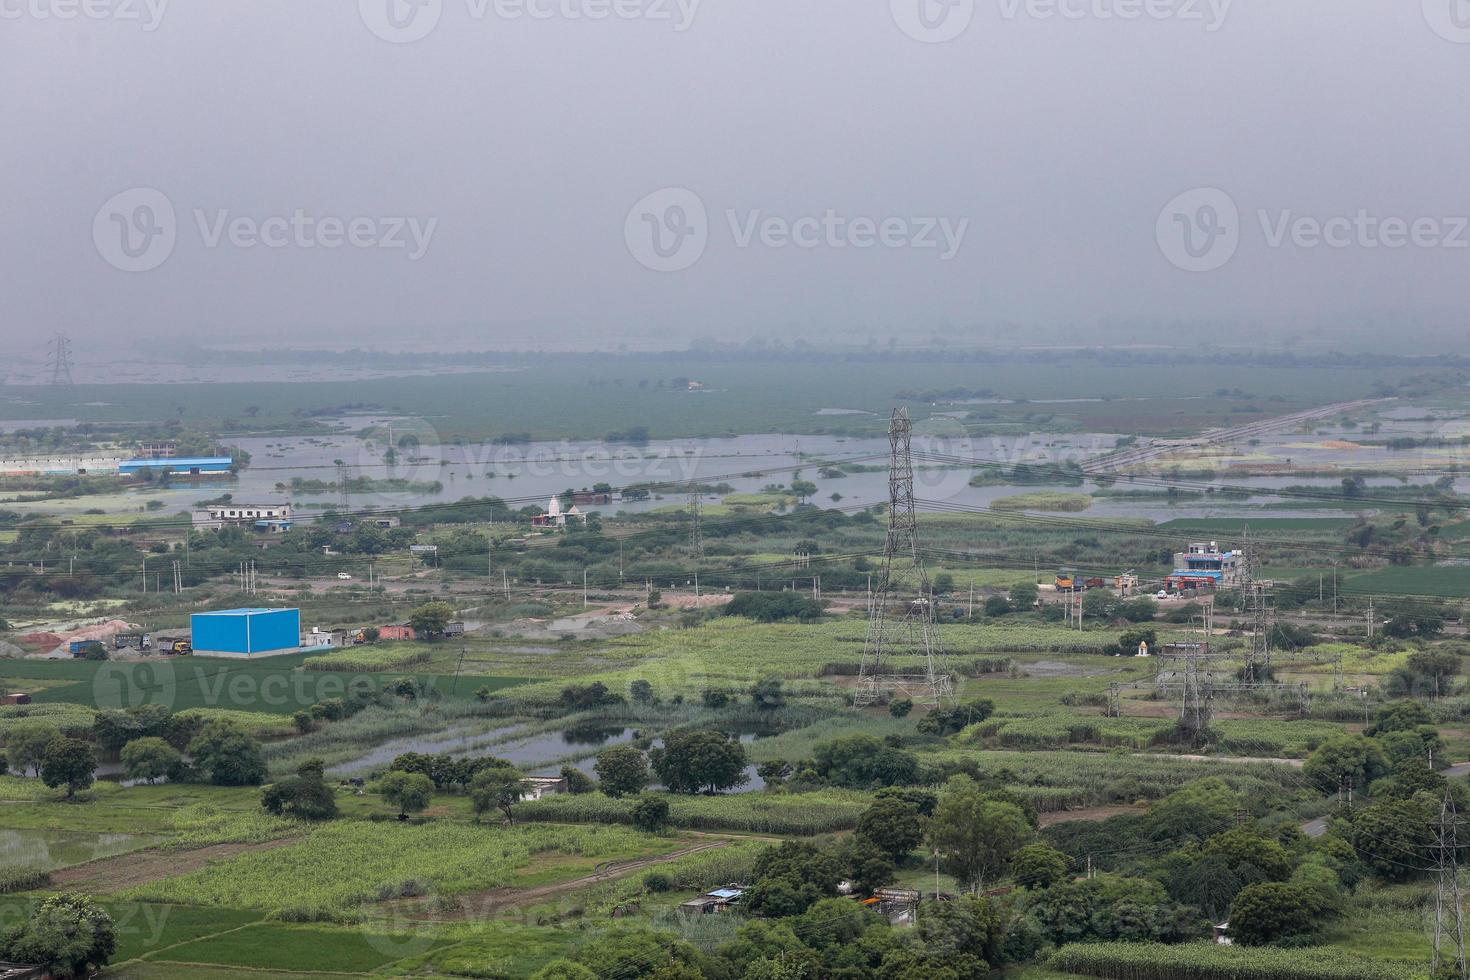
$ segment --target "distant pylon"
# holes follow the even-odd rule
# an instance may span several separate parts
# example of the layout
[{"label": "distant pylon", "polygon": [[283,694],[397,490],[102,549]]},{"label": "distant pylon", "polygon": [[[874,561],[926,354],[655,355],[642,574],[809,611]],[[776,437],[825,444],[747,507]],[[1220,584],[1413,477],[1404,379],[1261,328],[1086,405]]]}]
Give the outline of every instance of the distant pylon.
[{"label": "distant pylon", "polygon": [[62,334],[58,333],[51,343],[49,349],[52,366],[51,385],[70,385],[74,383],[71,370],[71,344],[69,338]]},{"label": "distant pylon", "polygon": [[701,493],[697,484],[691,483],[689,487],[688,498],[688,505],[690,518],[689,549],[692,556],[702,557],[704,553],[703,549],[701,520],[702,504]]},{"label": "distant pylon", "polygon": [[342,516],[348,516],[351,511],[351,500],[349,471],[346,462],[340,460],[336,462],[339,503],[339,509]]},{"label": "distant pylon", "polygon": [[[882,572],[874,588],[854,705],[865,706],[878,702],[896,692],[914,695],[934,705],[953,695],[953,679],[947,669],[936,625],[933,593],[918,545],[911,444],[912,426],[905,408],[894,411],[890,424],[889,521]],[[923,658],[923,674],[903,673],[914,668],[893,662],[900,657]]]}]

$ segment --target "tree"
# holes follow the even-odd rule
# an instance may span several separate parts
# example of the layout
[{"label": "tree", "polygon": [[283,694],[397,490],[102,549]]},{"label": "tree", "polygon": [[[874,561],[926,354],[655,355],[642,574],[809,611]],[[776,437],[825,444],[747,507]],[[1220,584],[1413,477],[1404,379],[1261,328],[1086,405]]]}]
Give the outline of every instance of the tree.
[{"label": "tree", "polygon": [[917,808],[911,804],[895,798],[878,799],[859,816],[856,834],[898,864],[921,843],[924,837],[923,819]]},{"label": "tree", "polygon": [[44,784],[51,788],[65,787],[67,799],[73,799],[76,792],[92,785],[97,764],[91,745],[87,741],[66,737],[58,737],[47,744],[40,771],[40,776]]},{"label": "tree", "polygon": [[1425,693],[1438,697],[1453,692],[1453,680],[1461,671],[1461,659],[1458,654],[1448,650],[1425,649],[1416,651],[1410,654],[1405,665],[1416,680],[1422,679],[1427,689]]},{"label": "tree", "polygon": [[635,804],[631,813],[633,825],[640,830],[650,833],[660,833],[669,825],[670,807],[667,800],[658,796],[644,795]]},{"label": "tree", "polygon": [[918,761],[912,753],[889,745],[871,735],[855,734],[819,743],[814,749],[814,765],[817,773],[835,785],[847,788],[860,789],[912,784],[918,780]]},{"label": "tree", "polygon": [[1381,747],[1376,740],[1359,735],[1343,735],[1328,739],[1312,752],[1303,767],[1303,775],[1323,793],[1336,793],[1347,779],[1359,790],[1366,790],[1372,781],[1383,775],[1387,770],[1387,763]]},{"label": "tree", "polygon": [[1298,886],[1280,882],[1265,882],[1246,886],[1237,896],[1230,910],[1230,932],[1232,939],[1246,945],[1264,945],[1278,940],[1305,935],[1313,931],[1314,923],[1306,897]]},{"label": "tree", "polygon": [[702,791],[713,794],[739,786],[747,781],[745,770],[747,763],[744,747],[738,741],[718,732],[693,730],[678,730],[665,734],[663,747],[654,749],[651,754],[654,770],[666,788],[673,792],[692,794]]},{"label": "tree", "polygon": [[904,718],[911,712],[914,705],[912,699],[905,697],[892,699],[889,704],[889,712],[892,717],[900,719]]},{"label": "tree", "polygon": [[986,720],[994,711],[994,702],[989,699],[977,699],[948,708],[936,707],[917,723],[916,728],[919,733],[931,735],[945,735],[957,733],[967,726]]},{"label": "tree", "polygon": [[215,719],[206,723],[200,733],[189,744],[188,750],[196,767],[207,774],[210,782],[216,785],[231,786],[260,785],[268,775],[259,742],[237,723],[227,719]]},{"label": "tree", "polygon": [[1039,600],[1039,589],[1034,583],[1023,583],[1015,586],[1010,590],[1010,603],[1018,611],[1025,612],[1034,609]]},{"label": "tree", "polygon": [[983,607],[983,613],[986,618],[996,618],[1004,616],[1013,611],[1012,601],[1004,596],[996,595],[991,595],[984,600]]},{"label": "tree", "polygon": [[567,781],[567,792],[572,795],[583,795],[595,791],[597,787],[593,779],[575,766],[565,765],[560,769],[560,776]]},{"label": "tree", "polygon": [[181,754],[160,737],[143,737],[128,743],[122,748],[120,758],[129,779],[141,779],[150,784],[177,771],[182,762]]},{"label": "tree", "polygon": [[603,793],[614,799],[638,794],[647,786],[650,776],[647,762],[642,752],[632,746],[620,745],[605,750],[598,755],[594,767]]},{"label": "tree", "polygon": [[497,766],[479,771],[470,782],[469,789],[473,810],[477,817],[494,809],[500,810],[507,823],[514,823],[513,807],[521,801],[524,790],[524,776],[517,770],[509,766]]},{"label": "tree", "polygon": [[409,616],[409,624],[413,629],[417,637],[431,641],[439,638],[452,620],[455,614],[454,607],[445,602],[429,602],[414,609]]},{"label": "tree", "polygon": [[23,721],[15,726],[8,735],[6,752],[10,768],[23,775],[29,769],[33,775],[39,775],[47,746],[61,735],[54,726],[35,721]]},{"label": "tree", "polygon": [[636,704],[651,704],[655,699],[654,689],[651,683],[644,679],[636,679],[629,684],[629,696],[631,701]]},{"label": "tree", "polygon": [[0,959],[44,966],[51,976],[59,978],[84,977],[107,964],[117,948],[117,932],[111,916],[87,897],[77,893],[65,893],[43,900],[25,923],[0,937]]},{"label": "tree", "polygon": [[753,705],[757,710],[764,711],[779,709],[785,705],[785,696],[782,689],[782,680],[778,677],[771,677],[756,682],[751,691]]},{"label": "tree", "polygon": [[918,932],[926,948],[939,952],[946,960],[973,958],[982,969],[979,975],[983,975],[985,966],[998,966],[1000,962],[1000,943],[1005,931],[1005,916],[987,899],[975,896],[964,896],[957,902],[935,902],[927,914],[919,917]]},{"label": "tree", "polygon": [[1020,848],[1012,861],[1012,872],[1018,884],[1028,887],[1043,889],[1048,888],[1063,879],[1071,863],[1066,855],[1044,843],[1033,843]]},{"label": "tree", "polygon": [[1013,804],[991,800],[971,778],[961,775],[951,778],[944,788],[929,829],[930,841],[951,873],[964,886],[979,891],[986,879],[996,877],[1005,871],[1016,852],[1032,838],[1033,832],[1022,810]]},{"label": "tree", "polygon": [[1118,599],[1111,591],[1104,589],[1093,589],[1084,594],[1082,601],[1083,614],[1089,617],[1107,620],[1111,620],[1119,615],[1120,603]]},{"label": "tree", "polygon": [[1412,730],[1430,724],[1432,720],[1427,709],[1422,703],[1415,701],[1402,701],[1382,707],[1376,714],[1373,725],[1366,730],[1365,735],[1376,736],[1390,732]]},{"label": "tree", "polygon": [[792,766],[784,760],[776,759],[759,763],[756,768],[756,774],[766,786],[771,787],[778,786],[786,781],[792,773]]},{"label": "tree", "polygon": [[739,593],[721,609],[721,615],[745,617],[760,622],[774,622],[794,620],[807,623],[820,621],[824,615],[822,602],[790,590],[790,592],[749,592]]},{"label": "tree", "polygon": [[1356,811],[1347,832],[1347,837],[1361,860],[1377,871],[1379,875],[1392,881],[1407,880],[1416,874],[1418,868],[1428,867],[1434,863],[1432,823],[1438,819],[1440,805],[1436,800],[1431,809],[1417,800],[1396,798],[1382,800]]},{"label": "tree", "polygon": [[329,820],[337,815],[337,807],[334,789],[326,783],[323,767],[319,760],[310,760],[299,767],[296,774],[284,778],[266,787],[262,792],[262,807],[272,814],[306,820]]},{"label": "tree", "polygon": [[408,814],[421,812],[428,807],[434,787],[432,781],[424,774],[399,771],[390,771],[378,780],[374,787],[386,803],[398,809],[400,819],[406,819]]}]

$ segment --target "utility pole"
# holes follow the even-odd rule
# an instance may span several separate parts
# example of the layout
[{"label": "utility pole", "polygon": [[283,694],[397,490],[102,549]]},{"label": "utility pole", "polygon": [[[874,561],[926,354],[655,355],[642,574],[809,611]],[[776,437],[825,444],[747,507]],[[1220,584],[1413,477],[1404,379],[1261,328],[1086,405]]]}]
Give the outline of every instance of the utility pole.
[{"label": "utility pole", "polygon": [[584,567],[583,580],[583,599],[584,609],[588,607],[589,602],[588,595],[588,571]]}]

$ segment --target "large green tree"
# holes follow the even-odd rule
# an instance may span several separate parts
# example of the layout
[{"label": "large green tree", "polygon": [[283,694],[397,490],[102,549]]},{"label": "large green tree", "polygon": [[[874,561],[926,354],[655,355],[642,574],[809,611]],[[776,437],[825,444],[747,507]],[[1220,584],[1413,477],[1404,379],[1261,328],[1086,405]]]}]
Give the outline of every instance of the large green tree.
[{"label": "large green tree", "polygon": [[1230,932],[1232,939],[1246,945],[1264,945],[1279,940],[1310,934],[1315,926],[1307,898],[1299,886],[1280,882],[1265,882],[1247,886],[1237,895],[1230,912]]},{"label": "large green tree", "polygon": [[6,753],[10,768],[23,775],[28,770],[34,775],[39,775],[47,746],[61,734],[54,726],[38,721],[22,721],[13,727],[7,737]]},{"label": "large green tree", "polygon": [[400,819],[406,819],[409,814],[421,812],[428,807],[433,791],[433,783],[428,777],[421,774],[399,771],[390,771],[375,783],[374,787],[385,802],[398,810]]},{"label": "large green tree", "polygon": [[665,734],[664,745],[650,752],[655,771],[666,788],[673,792],[691,794],[703,791],[712,794],[735,788],[748,780],[745,771],[747,760],[743,745],[719,732],[694,730],[678,730]]},{"label": "large green tree", "polygon": [[259,742],[242,727],[230,719],[215,719],[206,723],[201,731],[189,744],[189,752],[196,767],[206,774],[212,784],[224,786],[258,785],[266,779],[267,771]]},{"label": "large green tree", "polygon": [[1022,810],[1014,804],[990,799],[974,780],[961,774],[950,779],[943,789],[929,829],[930,842],[951,874],[965,887],[977,890],[1003,873],[1018,850],[1032,839],[1033,831]]},{"label": "large green tree", "polygon": [[597,775],[601,792],[615,799],[639,794],[647,785],[650,778],[649,767],[643,753],[632,746],[622,745],[606,749],[597,756],[594,768]]},{"label": "large green tree", "polygon": [[135,739],[122,747],[120,758],[129,779],[141,779],[151,784],[176,772],[182,761],[180,753],[160,737],[149,736]]},{"label": "large green tree", "polygon": [[435,601],[419,606],[410,613],[408,622],[420,639],[434,640],[441,636],[455,615],[454,607],[447,603]]},{"label": "large green tree", "polygon": [[925,821],[915,806],[900,799],[890,797],[877,800],[860,815],[857,828],[858,836],[896,863],[908,856],[924,839]]},{"label": "large green tree", "polygon": [[513,807],[521,801],[524,791],[524,776],[519,770],[507,765],[483,769],[474,776],[468,786],[473,810],[477,817],[493,810],[500,810],[507,823],[513,823]]},{"label": "large green tree", "polygon": [[60,737],[53,740],[47,745],[41,767],[40,776],[45,785],[52,788],[65,787],[67,799],[73,798],[77,792],[92,785],[97,764],[91,744],[76,738]]},{"label": "large green tree", "polygon": [[117,948],[117,930],[110,915],[83,894],[65,893],[43,900],[26,922],[0,935],[0,960],[41,965],[55,978],[85,977],[108,963]]}]

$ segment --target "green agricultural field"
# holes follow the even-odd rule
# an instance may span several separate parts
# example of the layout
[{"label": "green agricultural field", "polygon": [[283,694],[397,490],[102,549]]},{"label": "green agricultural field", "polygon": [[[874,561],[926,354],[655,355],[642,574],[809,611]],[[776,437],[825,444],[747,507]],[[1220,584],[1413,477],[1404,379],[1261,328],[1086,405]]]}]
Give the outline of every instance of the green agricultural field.
[{"label": "green agricultural field", "polygon": [[409,933],[378,932],[370,928],[270,923],[258,923],[178,945],[149,957],[149,961],[159,963],[175,962],[236,967],[248,970],[275,970],[299,972],[368,973],[415,953],[435,950],[449,941],[435,937],[427,930],[419,929]]},{"label": "green agricultural field", "polygon": [[680,846],[676,839],[651,837],[625,828],[524,825],[510,828],[444,823],[416,825],[355,820],[340,821],[317,828],[296,844],[241,855],[187,874],[140,886],[123,894],[128,899],[235,908],[335,912],[404,893],[410,886],[446,896],[501,886],[589,873],[599,861],[663,854]]},{"label": "green agricultural field", "polygon": [[[621,692],[635,679],[648,679],[659,693],[692,695],[708,687],[739,691],[763,677],[812,678],[825,673],[856,673],[867,623],[857,619],[834,620],[811,625],[758,624],[735,617],[716,617],[697,629],[660,631],[614,639],[597,652],[598,662],[617,662],[617,668],[575,673],[578,683],[600,681]],[[957,665],[972,657],[1000,653],[1100,654],[1115,647],[1120,630],[1111,629],[1074,630],[1032,623],[945,626],[945,650]],[[517,703],[541,704],[556,700],[565,681],[548,681],[510,688],[506,696]],[[1134,669],[1129,659],[1108,658],[1097,666],[1100,672]],[[988,695],[990,687],[1004,682],[987,678],[967,683]],[[823,688],[831,697],[838,690],[828,685]],[[1046,679],[1036,682],[1045,689]]]},{"label": "green agricultural field", "polygon": [[998,498],[991,503],[991,509],[1001,511],[1081,512],[1091,507],[1092,499],[1089,495],[1057,492],[1043,492],[1037,491]]}]

